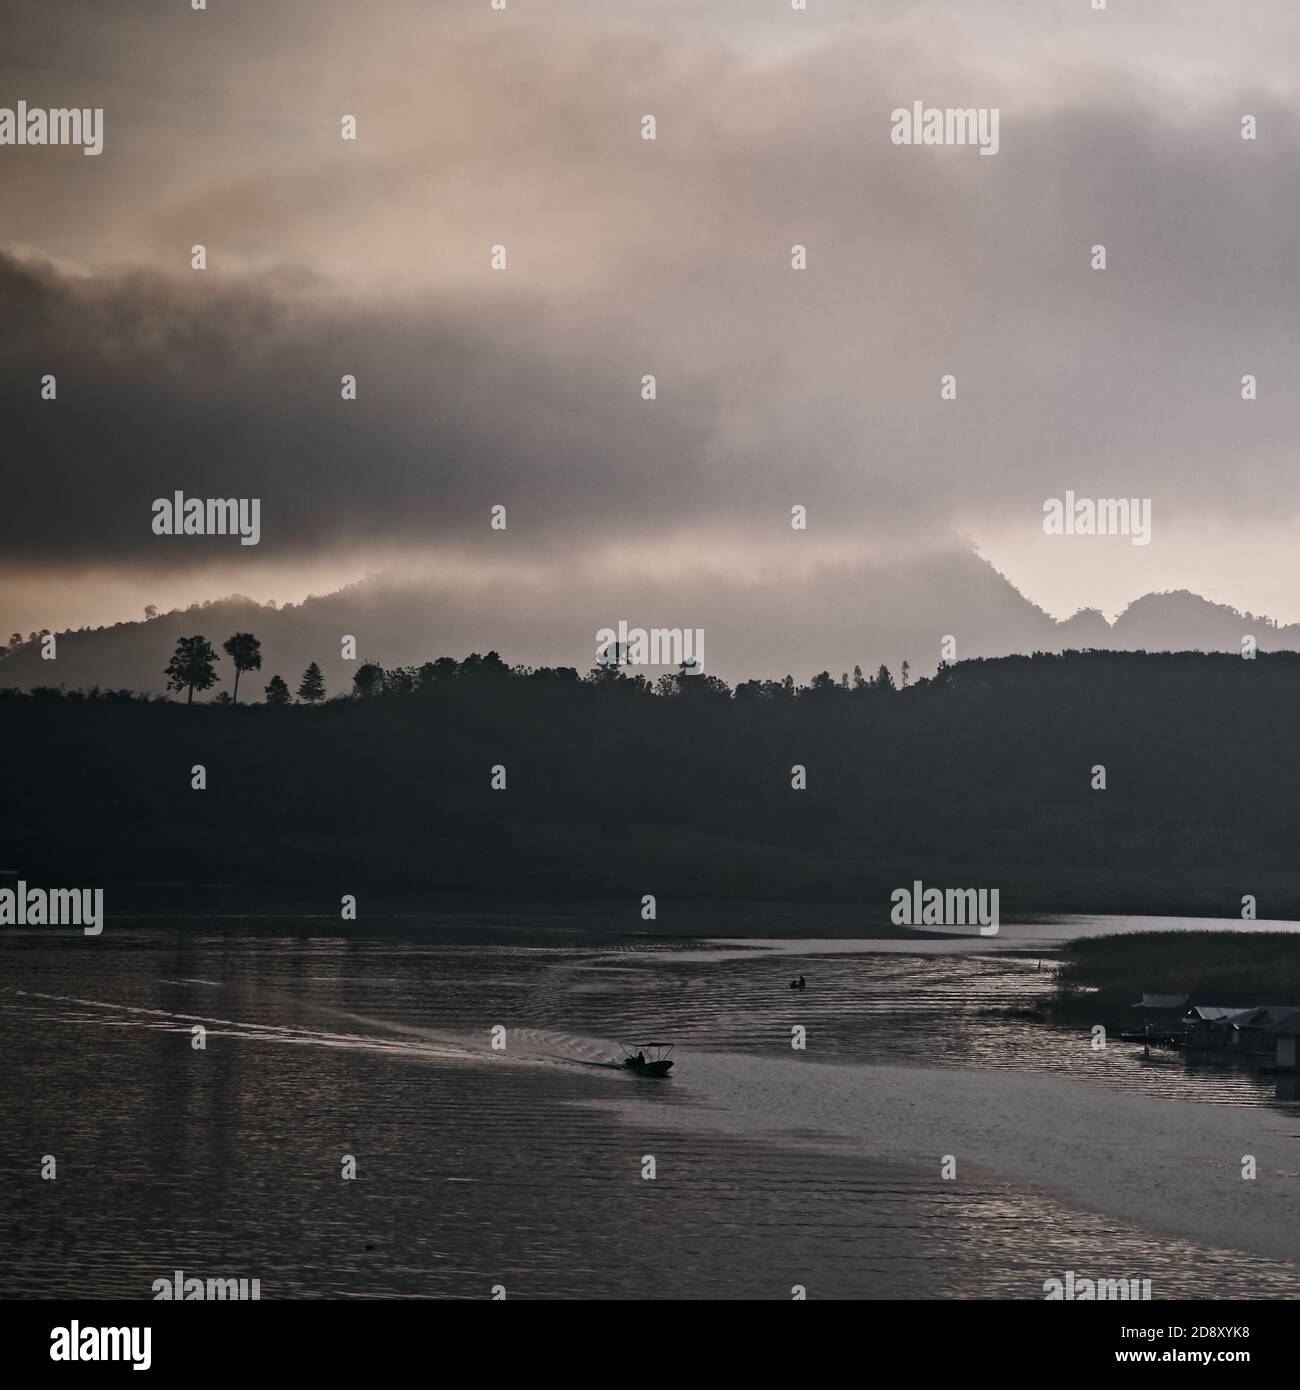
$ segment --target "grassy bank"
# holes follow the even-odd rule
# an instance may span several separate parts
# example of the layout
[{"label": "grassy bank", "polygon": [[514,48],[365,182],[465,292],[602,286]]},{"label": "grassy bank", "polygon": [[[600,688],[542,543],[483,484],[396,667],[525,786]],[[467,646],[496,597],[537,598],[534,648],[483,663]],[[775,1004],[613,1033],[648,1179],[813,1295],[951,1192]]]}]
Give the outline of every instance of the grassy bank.
[{"label": "grassy bank", "polygon": [[1243,932],[1156,932],[1113,935],[1072,941],[1065,949],[1053,1011],[1069,1017],[1087,1016],[1094,1021],[1105,1020],[1133,1026],[1140,1016],[1129,1007],[1147,993],[1191,994],[1193,1002],[1210,1004],[1244,998],[1259,1004],[1300,1004],[1300,933]]}]

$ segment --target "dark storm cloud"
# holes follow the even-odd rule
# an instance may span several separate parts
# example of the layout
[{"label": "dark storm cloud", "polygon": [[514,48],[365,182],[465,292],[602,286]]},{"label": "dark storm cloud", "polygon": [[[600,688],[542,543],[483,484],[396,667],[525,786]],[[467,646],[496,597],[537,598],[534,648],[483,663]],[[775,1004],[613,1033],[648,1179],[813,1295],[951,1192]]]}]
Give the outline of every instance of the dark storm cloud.
[{"label": "dark storm cloud", "polygon": [[[504,502],[516,525],[573,534],[622,520],[633,528],[680,514],[682,487],[647,486],[648,480],[697,480],[714,410],[706,388],[688,389],[648,427],[631,365],[552,351],[537,311],[361,309],[346,314],[297,289],[265,281],[209,291],[142,273],[82,280],[0,257],[0,312],[11,329],[0,349],[8,441],[16,462],[0,524],[5,557],[43,565],[107,558],[161,568],[230,548],[229,539],[153,536],[150,503],[181,488],[187,495],[262,498],[263,551],[283,556],[330,544],[361,545],[371,539],[410,544],[488,532],[489,508]],[[57,400],[40,400],[40,378],[55,374]],[[358,378],[357,400],[342,400],[343,375]]]}]

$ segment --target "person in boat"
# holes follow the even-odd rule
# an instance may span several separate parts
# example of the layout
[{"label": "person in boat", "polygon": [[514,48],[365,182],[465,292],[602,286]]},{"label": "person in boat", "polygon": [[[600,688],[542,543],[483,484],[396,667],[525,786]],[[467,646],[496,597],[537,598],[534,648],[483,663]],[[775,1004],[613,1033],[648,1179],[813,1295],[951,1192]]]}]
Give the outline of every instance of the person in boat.
[{"label": "person in boat", "polygon": [[639,1050],[634,1063],[638,1066],[644,1066],[646,1060],[643,1052]]}]

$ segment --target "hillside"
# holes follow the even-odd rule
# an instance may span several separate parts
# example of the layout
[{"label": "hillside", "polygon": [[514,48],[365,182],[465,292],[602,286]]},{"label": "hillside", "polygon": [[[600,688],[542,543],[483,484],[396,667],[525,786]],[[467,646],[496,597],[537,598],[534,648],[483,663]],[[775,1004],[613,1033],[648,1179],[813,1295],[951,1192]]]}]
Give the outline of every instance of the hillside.
[{"label": "hillside", "polygon": [[[825,667],[834,673],[908,662],[916,676],[934,673],[945,635],[955,637],[957,659],[1076,649],[1240,651],[1243,634],[1254,634],[1261,651],[1300,649],[1300,626],[1281,627],[1185,591],[1145,595],[1110,623],[1093,609],[1058,622],[1029,600],[986,560],[969,550],[944,550],[900,564],[861,567],[819,579],[827,604],[810,608],[799,588],[778,577],[742,586],[715,578],[700,585],[688,604],[668,582],[637,585],[626,593],[575,585],[562,594],[521,596],[504,586],[481,588],[470,601],[437,579],[387,571],[323,596],[277,607],[234,596],[108,627],[57,633],[56,661],[41,660],[39,648],[28,643],[0,657],[0,686],[163,690],[163,671],[179,637],[201,633],[217,646],[234,631],[252,631],[263,641],[263,675],[243,685],[241,698],[258,699],[271,674],[280,673],[293,687],[310,661],[320,664],[331,692],[348,691],[356,665],[340,659],[342,636],[356,637],[359,657],[390,666],[423,662],[431,652],[495,647],[517,663],[592,666],[596,630],[626,617],[631,624],[702,627],[706,635],[706,669],[733,682],[751,677],[807,679]],[[219,668],[219,691],[229,686],[229,670]],[[492,613],[491,633],[485,635],[484,613]]]},{"label": "hillside", "polygon": [[[571,669],[512,674],[497,662],[449,663],[382,696],[284,708],[12,695],[0,701],[6,760],[5,863],[37,882],[227,884],[236,892],[277,884],[334,910],[340,893],[403,891],[660,898],[722,897],[857,902],[866,921],[885,912],[890,890],[918,878],[935,885],[1000,887],[1003,911],[1174,910],[1236,916],[1243,893],[1258,896],[1260,917],[1299,916],[1300,752],[1300,657],[1070,653],[961,663],[904,691],[743,685],[734,696],[713,680],[663,681],[659,695],[627,677],[584,682]],[[192,765],[206,766],[207,790],[190,789]],[[807,768],[807,791],[791,790],[793,765]],[[1107,790],[1092,790],[1092,768],[1106,766]],[[507,789],[491,789],[493,766],[507,769]]]}]

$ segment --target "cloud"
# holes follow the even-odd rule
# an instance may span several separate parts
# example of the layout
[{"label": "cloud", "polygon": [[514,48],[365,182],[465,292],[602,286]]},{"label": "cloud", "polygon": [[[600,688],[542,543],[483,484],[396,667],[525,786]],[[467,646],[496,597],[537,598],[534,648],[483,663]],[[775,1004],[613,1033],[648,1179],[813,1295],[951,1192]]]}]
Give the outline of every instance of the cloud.
[{"label": "cloud", "polygon": [[[1300,420],[1289,337],[1300,291],[1290,266],[1300,148],[1297,101],[1263,41],[1220,14],[1025,20],[1023,7],[914,5],[847,22],[833,6],[789,40],[729,9],[727,22],[572,4],[545,21],[449,6],[397,8],[383,27],[344,6],[277,13],[235,4],[202,18],[131,20],[122,51],[89,13],[80,27],[24,7],[5,78],[46,38],[61,68],[107,107],[106,154],[71,166],[21,150],[0,239],[30,251],[0,260],[0,394],[19,467],[0,521],[1,565],[62,574],[93,565],[166,580],[226,561],[220,540],[154,538],[148,504],[168,494],[261,497],[264,539],[246,570],[283,575],[336,554],[341,575],[437,550],[565,572],[575,550],[662,543],[687,579],[718,553],[766,574],[786,563],[790,505],[809,507],[808,547],[934,542],[953,528],[989,540],[1027,587],[1050,572],[1060,603],[1085,602],[1108,566],[1103,551],[1043,551],[1040,506],[1061,492],[1152,497],[1151,581],[1215,587],[1215,553],[1300,507],[1290,448]],[[889,144],[889,111],[912,102],[1000,107],[999,156]],[[1288,10],[1265,8],[1275,35],[1296,28]],[[337,138],[343,111],[360,121],[355,147]],[[189,247],[207,244],[210,270],[189,271]],[[58,375],[58,402],[38,400],[42,373]],[[1239,139],[1241,112],[1258,116],[1260,140]],[[487,529],[494,503],[508,507],[508,533]],[[1239,400],[1245,372],[1259,377],[1260,400]],[[939,401],[940,375],[957,376],[958,400]],[[358,401],[339,400],[343,373],[358,376]],[[489,269],[489,247],[508,247],[508,271]],[[809,269],[790,270],[793,243],[808,246]],[[656,114],[658,140],[639,139],[642,114]],[[1088,267],[1095,242],[1109,250],[1104,274]],[[644,374],[656,375],[658,399],[640,399]],[[1215,552],[1195,543],[1213,516]]]}]

